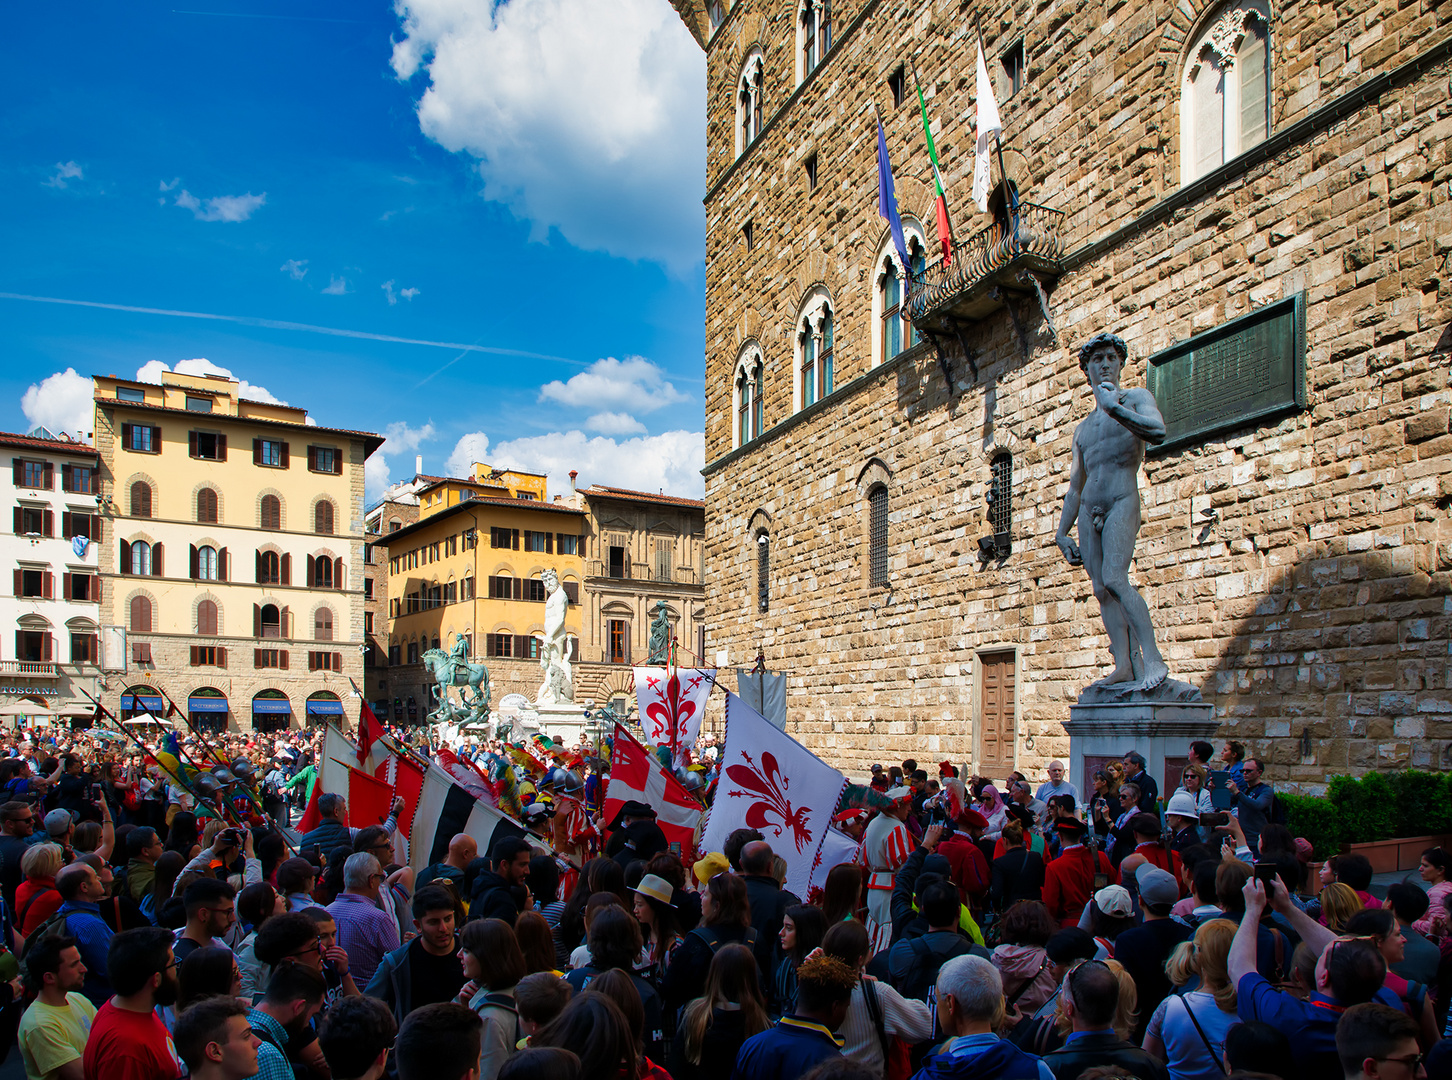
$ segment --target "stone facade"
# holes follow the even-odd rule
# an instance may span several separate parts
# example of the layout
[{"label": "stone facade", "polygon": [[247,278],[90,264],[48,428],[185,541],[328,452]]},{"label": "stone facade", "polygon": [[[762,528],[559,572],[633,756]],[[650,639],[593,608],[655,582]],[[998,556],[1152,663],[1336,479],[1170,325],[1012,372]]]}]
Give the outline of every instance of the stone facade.
[{"label": "stone facade", "polygon": [[[959,242],[988,224],[972,205],[975,25],[961,5],[940,0],[838,0],[832,49],[798,86],[794,5],[739,0],[708,41],[706,602],[713,650],[744,666],[762,645],[770,668],[788,673],[788,729],[834,763],[860,775],[872,760],[981,758],[985,657],[1013,678],[1008,762],[1031,775],[1068,750],[1062,724],[1081,687],[1107,670],[1108,646],[1086,575],[1067,566],[1054,543],[1075,426],[1093,405],[1074,353],[1094,332],[1116,330],[1130,345],[1125,384],[1143,385],[1146,356],[1275,301],[1304,296],[1306,407],[1150,458],[1141,475],[1144,520],[1132,577],[1149,602],[1172,674],[1201,687],[1228,738],[1244,740],[1277,786],[1316,789],[1330,774],[1379,767],[1452,768],[1452,526],[1449,252],[1452,245],[1449,11],[1432,3],[1278,4],[1269,23],[1269,138],[1184,183],[1181,96],[1191,50],[1228,5],[1046,2],[991,5],[980,12],[990,64],[1022,39],[1024,86],[1000,97],[1006,166],[1024,200],[1064,211],[1062,271],[1048,298],[1055,336],[1031,298],[1006,310],[982,318],[964,333],[978,372],[954,344],[943,363],[927,342],[883,360],[873,298],[888,232],[877,215],[874,104],[886,127],[902,210],[935,258],[931,174],[911,86],[896,109],[888,80],[910,60],[923,84]],[[793,338],[812,290],[826,290],[835,313],[836,383],[822,402],[801,409]],[[979,560],[991,459],[1013,454],[1011,555]],[[739,358],[754,347],[764,360],[764,428],[737,448],[734,384]],[[737,87],[755,49],[762,58],[762,130],[737,156]],[[869,492],[888,491],[888,585],[870,586]],[[768,609],[759,610],[756,537],[769,536]]]},{"label": "stone facade", "polygon": [[[365,595],[364,600],[365,635],[367,650],[364,655],[365,695],[375,708],[391,700],[387,690],[390,617],[388,599],[389,534],[414,523],[420,514],[417,496],[407,489],[394,498],[385,498],[368,510],[365,516],[365,532],[367,539],[364,552]],[[397,485],[401,490],[439,479],[416,476],[411,483]]]}]

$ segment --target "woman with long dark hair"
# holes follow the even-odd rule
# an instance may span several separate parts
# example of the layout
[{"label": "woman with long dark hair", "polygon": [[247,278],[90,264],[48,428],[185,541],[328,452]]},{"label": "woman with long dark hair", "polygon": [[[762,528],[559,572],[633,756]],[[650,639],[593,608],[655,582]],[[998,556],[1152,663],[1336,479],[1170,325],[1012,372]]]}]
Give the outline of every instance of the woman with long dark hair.
[{"label": "woman with long dark hair", "polygon": [[674,1015],[676,1010],[701,994],[713,954],[725,944],[740,943],[755,947],[757,935],[751,924],[751,912],[745,882],[736,874],[722,873],[710,879],[702,891],[702,924],[685,937],[672,954],[661,984],[661,993],[668,1015]]},{"label": "woman with long dark hair", "polygon": [[514,927],[517,940],[525,962],[526,974],[542,972],[560,973],[555,964],[555,951],[552,930],[542,913],[534,910],[525,910],[518,915]]},{"label": "woman with long dark hair", "polygon": [[513,929],[503,919],[475,919],[465,924],[460,936],[458,955],[467,980],[464,992],[475,991],[463,1002],[483,1020],[479,1066],[479,1080],[494,1080],[504,1063],[514,1051],[517,1041],[517,1012],[514,1002],[514,988],[525,973],[525,962]]},{"label": "woman with long dark hair", "polygon": [[174,1008],[178,1014],[188,1006],[205,997],[221,995],[236,998],[242,995],[242,976],[232,950],[222,947],[208,946],[194,950],[178,967],[179,992]]},{"label": "woman with long dark hair", "polygon": [[580,1057],[580,1080],[639,1080],[639,1064],[634,1037],[625,1016],[619,1007],[604,994],[588,990],[574,996],[557,1018],[543,1027],[531,1039],[531,1047],[557,1047],[571,1050]]},{"label": "woman with long dark hair", "polygon": [[1432,847],[1423,851],[1418,868],[1423,881],[1428,883],[1429,910],[1423,917],[1412,924],[1414,929],[1425,936],[1446,934],[1448,927],[1448,910],[1446,904],[1447,898],[1452,895],[1452,883],[1449,879],[1449,874],[1452,870],[1452,861],[1442,847]]},{"label": "woman with long dark hair", "polygon": [[809,953],[820,945],[827,926],[823,913],[819,908],[809,905],[792,905],[785,910],[779,938],[782,955],[773,979],[770,1015],[777,1017],[792,1012],[795,1005],[797,985],[796,973],[799,966]]},{"label": "woman with long dark hair", "polygon": [[712,959],[702,995],[689,1003],[672,1045],[668,1066],[674,1080],[729,1080],[741,1044],[770,1025],[761,995],[758,968],[752,950],[742,945],[723,945]]},{"label": "woman with long dark hair", "polygon": [[557,956],[559,968],[566,967],[571,954],[585,938],[584,910],[591,896],[598,892],[613,892],[620,896],[623,906],[631,903],[625,888],[623,868],[611,858],[599,857],[588,861],[581,870],[574,892],[567,902],[559,921]]},{"label": "woman with long dark hair", "polygon": [[590,965],[572,970],[566,977],[566,981],[577,992],[586,989],[598,975],[618,968],[630,977],[641,999],[646,1021],[644,1053],[654,1058],[659,1058],[665,1031],[661,998],[653,986],[634,970],[642,949],[641,926],[633,915],[617,905],[612,904],[596,911],[591,919],[588,941],[590,956]]},{"label": "woman with long dark hair", "polygon": [[681,939],[678,916],[673,904],[675,890],[669,882],[654,874],[645,874],[634,888],[633,911],[641,926],[644,945],[650,960],[641,973],[647,978],[658,982],[672,951]]},{"label": "woman with long dark hair", "polygon": [[844,863],[830,869],[824,885],[821,907],[827,927],[855,917],[862,885],[862,871],[856,864]]},{"label": "woman with long dark hair", "polygon": [[177,852],[183,855],[185,860],[189,861],[201,851],[198,826],[196,815],[188,811],[181,811],[176,814],[172,821],[164,846],[164,850]]}]

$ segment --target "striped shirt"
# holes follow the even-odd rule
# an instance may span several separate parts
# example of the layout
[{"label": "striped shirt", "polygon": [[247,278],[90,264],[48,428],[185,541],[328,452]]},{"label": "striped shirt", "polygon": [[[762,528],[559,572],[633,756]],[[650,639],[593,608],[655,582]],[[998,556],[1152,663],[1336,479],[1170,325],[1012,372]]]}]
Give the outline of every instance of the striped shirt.
[{"label": "striped shirt", "polygon": [[380,910],[369,898],[344,891],[326,909],[333,917],[338,929],[337,941],[349,958],[350,972],[358,985],[367,986],[385,954],[399,947],[400,941],[397,922],[394,917]]}]

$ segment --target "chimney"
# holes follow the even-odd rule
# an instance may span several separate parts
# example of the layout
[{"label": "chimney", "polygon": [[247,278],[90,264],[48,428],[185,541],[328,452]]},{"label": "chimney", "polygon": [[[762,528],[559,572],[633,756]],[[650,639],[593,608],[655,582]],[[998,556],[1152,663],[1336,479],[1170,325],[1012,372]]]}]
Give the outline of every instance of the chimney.
[{"label": "chimney", "polygon": [[416,455],[415,464],[415,474],[418,475],[422,473],[423,459],[423,455]]},{"label": "chimney", "polygon": [[576,488],[576,481],[578,474],[578,470],[571,470],[569,473],[570,484],[573,492]]}]

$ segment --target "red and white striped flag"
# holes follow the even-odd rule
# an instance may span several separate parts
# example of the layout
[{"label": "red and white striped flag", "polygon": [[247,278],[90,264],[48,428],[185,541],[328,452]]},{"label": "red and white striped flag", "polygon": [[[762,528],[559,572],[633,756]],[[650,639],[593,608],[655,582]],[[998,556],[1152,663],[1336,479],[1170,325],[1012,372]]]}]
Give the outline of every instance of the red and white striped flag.
[{"label": "red and white striped flag", "polygon": [[651,754],[622,725],[616,724],[610,770],[603,808],[604,822],[613,821],[625,802],[633,800],[651,806],[657,813],[656,821],[669,843],[680,843],[683,858],[694,859],[693,838],[703,809],[676,779],[665,772]]}]

